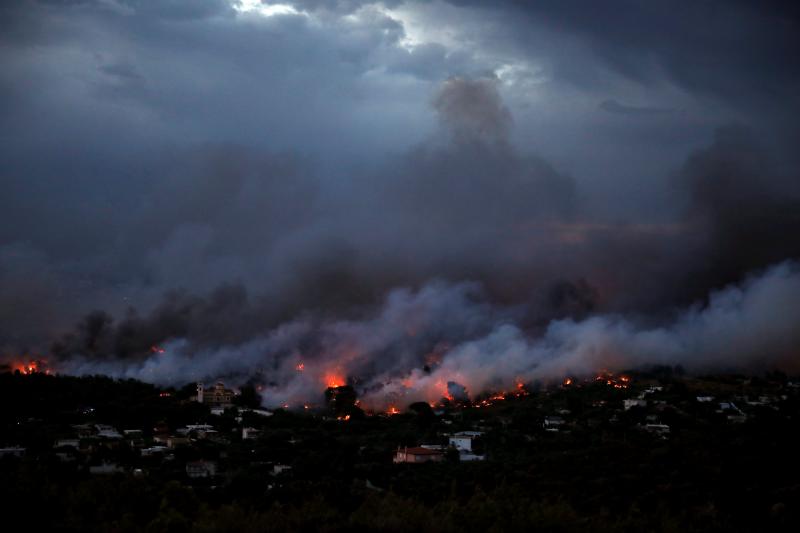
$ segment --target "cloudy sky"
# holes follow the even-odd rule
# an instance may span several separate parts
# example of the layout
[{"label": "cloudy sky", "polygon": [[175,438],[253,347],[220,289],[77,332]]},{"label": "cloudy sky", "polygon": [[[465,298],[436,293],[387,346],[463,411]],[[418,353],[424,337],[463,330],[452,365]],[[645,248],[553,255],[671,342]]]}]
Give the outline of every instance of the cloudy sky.
[{"label": "cloudy sky", "polygon": [[709,295],[800,255],[800,122],[800,11],[792,1],[637,1],[303,0],[280,2],[249,0],[5,0],[0,7],[0,338],[2,352],[45,351],[59,338],[61,353],[136,354],[152,343],[182,338],[194,343],[237,346],[299,316],[361,318],[394,291],[468,284],[471,304],[496,306],[521,330],[534,337],[552,320],[613,313],[657,323],[709,300]]}]

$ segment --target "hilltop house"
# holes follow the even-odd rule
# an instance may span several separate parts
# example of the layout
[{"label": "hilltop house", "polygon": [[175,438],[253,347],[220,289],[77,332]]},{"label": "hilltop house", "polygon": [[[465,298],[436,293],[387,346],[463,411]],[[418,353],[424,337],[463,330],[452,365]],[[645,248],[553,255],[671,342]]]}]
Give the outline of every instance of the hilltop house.
[{"label": "hilltop house", "polygon": [[439,450],[421,447],[414,447],[410,448],[406,447],[402,448],[398,447],[393,460],[394,463],[414,463],[439,462],[443,460],[444,456],[443,451]]}]

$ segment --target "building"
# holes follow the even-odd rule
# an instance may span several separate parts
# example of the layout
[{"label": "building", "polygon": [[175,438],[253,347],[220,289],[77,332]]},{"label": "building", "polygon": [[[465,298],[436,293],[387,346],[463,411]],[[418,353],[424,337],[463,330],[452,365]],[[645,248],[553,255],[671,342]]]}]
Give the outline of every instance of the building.
[{"label": "building", "polygon": [[97,431],[97,437],[104,439],[113,440],[119,440],[123,438],[122,434],[121,434],[112,426],[104,424],[96,424],[95,427]]},{"label": "building", "polygon": [[184,436],[171,436],[167,438],[167,448],[174,449],[180,447],[188,446],[192,443],[189,438]]},{"label": "building", "polygon": [[664,437],[670,434],[670,429],[668,425],[664,424],[656,423],[649,423],[644,426],[645,430],[651,433]]},{"label": "building", "polygon": [[398,447],[393,460],[394,463],[415,463],[440,462],[444,459],[444,454],[441,450],[437,450],[420,447],[414,447],[410,448],[406,447],[402,448]]},{"label": "building", "polygon": [[261,432],[260,430],[250,427],[244,427],[242,430],[242,439],[245,440],[252,439],[256,439],[260,436]]},{"label": "building", "polygon": [[210,478],[216,476],[216,463],[209,461],[198,461],[188,462],[185,467],[187,476],[193,479],[204,478]]},{"label": "building", "polygon": [[560,427],[564,425],[565,423],[564,419],[558,416],[549,416],[544,418],[543,427],[546,431],[557,432],[559,431]]},{"label": "building", "polygon": [[118,465],[114,463],[105,463],[89,466],[89,470],[90,474],[97,475],[108,475],[113,474],[120,473],[124,472],[124,469]]},{"label": "building", "polygon": [[642,399],[626,399],[623,401],[624,409],[626,411],[634,407],[647,407],[647,401]]},{"label": "building", "polygon": [[482,432],[474,431],[464,431],[452,434],[449,438],[449,445],[455,448],[461,452],[471,452],[473,448],[473,441],[482,435]]},{"label": "building", "polygon": [[6,447],[4,448],[0,448],[0,457],[12,456],[15,457],[22,457],[25,453],[26,449],[22,447]]},{"label": "building", "polygon": [[196,401],[207,405],[213,408],[224,408],[233,406],[232,401],[235,395],[234,391],[230,389],[226,389],[223,382],[218,381],[213,388],[206,390],[203,383],[197,383],[197,393],[195,397]]}]

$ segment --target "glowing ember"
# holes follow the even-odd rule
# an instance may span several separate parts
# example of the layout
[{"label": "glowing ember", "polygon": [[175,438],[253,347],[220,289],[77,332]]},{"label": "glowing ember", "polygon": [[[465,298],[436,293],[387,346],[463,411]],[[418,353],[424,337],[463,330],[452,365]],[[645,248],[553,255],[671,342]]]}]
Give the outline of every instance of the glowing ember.
[{"label": "glowing ember", "polygon": [[157,345],[154,345],[150,347],[150,352],[156,354],[164,354],[165,352],[164,348],[161,347]]},{"label": "glowing ember", "polygon": [[616,376],[610,372],[605,371],[598,374],[595,379],[596,381],[603,382],[607,385],[611,387],[619,389],[624,389],[629,387],[630,377],[622,375]]},{"label": "glowing ember", "polygon": [[296,371],[300,372],[304,371],[305,367],[303,363],[300,363],[295,366]]}]

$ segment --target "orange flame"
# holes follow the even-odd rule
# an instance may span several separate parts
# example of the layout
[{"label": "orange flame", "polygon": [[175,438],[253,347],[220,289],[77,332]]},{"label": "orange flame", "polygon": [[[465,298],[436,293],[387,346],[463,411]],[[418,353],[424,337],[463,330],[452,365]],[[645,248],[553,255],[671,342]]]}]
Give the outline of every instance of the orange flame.
[{"label": "orange flame", "polygon": [[327,387],[332,388],[340,387],[344,385],[345,380],[339,375],[335,373],[327,373],[324,377],[324,381]]}]

